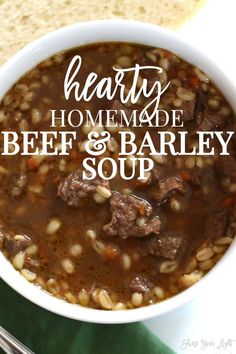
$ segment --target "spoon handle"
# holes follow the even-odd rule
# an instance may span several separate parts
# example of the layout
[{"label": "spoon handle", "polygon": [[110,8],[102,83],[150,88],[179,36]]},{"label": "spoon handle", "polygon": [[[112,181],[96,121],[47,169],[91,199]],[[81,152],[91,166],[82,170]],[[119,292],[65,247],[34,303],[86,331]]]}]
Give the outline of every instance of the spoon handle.
[{"label": "spoon handle", "polygon": [[3,328],[0,325],[0,346],[6,354],[34,354],[31,350],[24,345],[8,332]]}]

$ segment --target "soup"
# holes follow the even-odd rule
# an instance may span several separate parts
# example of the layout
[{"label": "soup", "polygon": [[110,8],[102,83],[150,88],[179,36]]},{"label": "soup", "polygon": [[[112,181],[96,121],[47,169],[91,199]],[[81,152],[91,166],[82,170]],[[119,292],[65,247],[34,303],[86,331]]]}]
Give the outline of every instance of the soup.
[{"label": "soup", "polygon": [[[111,180],[97,176],[91,180],[91,171],[84,171],[83,162],[88,155],[85,148],[89,133],[107,130],[111,135],[103,155],[96,160],[96,166],[102,158],[111,157],[118,161],[120,148],[119,131],[135,132],[136,145],[140,147],[145,133],[149,131],[154,143],[157,139],[157,132],[167,131],[176,133],[188,131],[187,149],[198,148],[197,131],[235,131],[235,116],[224,97],[206,75],[197,68],[165,50],[141,45],[118,43],[102,43],[78,48],[56,55],[41,63],[18,81],[3,98],[0,108],[1,131],[15,131],[19,133],[18,144],[22,148],[23,131],[51,131],[51,110],[89,110],[95,114],[99,110],[114,110],[116,125],[104,127],[86,124],[79,128],[68,126],[58,130],[76,131],[79,139],[74,143],[69,155],[63,156],[31,155],[0,156],[0,243],[2,251],[18,271],[27,279],[51,294],[74,304],[109,310],[130,309],[155,303],[171,297],[197,282],[211,269],[232,242],[236,226],[235,219],[236,165],[234,136],[229,143],[230,155],[220,155],[220,143],[214,140],[209,143],[214,149],[214,155],[195,156],[151,155],[155,167],[138,179],[138,168],[141,162],[133,156],[124,157],[125,169],[129,175],[134,170],[134,177],[129,180],[122,179],[118,172]],[[82,100],[78,103],[73,96],[65,100],[63,83],[69,64],[75,55],[80,55],[84,62],[80,72],[80,84],[84,84],[90,72],[95,72],[100,80],[105,77],[115,77],[113,67],[122,68],[133,67],[137,64],[148,67],[157,65],[164,69],[161,74],[148,68],[139,73],[139,88],[145,78],[150,87],[157,78],[163,86],[170,81],[170,85],[162,96],[159,108],[171,113],[174,109],[182,110],[183,127],[173,128],[170,124],[162,128],[151,127],[145,124],[141,127],[128,127],[121,124],[122,110],[130,117],[134,109],[139,114],[145,104],[142,96],[135,104],[129,101],[124,104],[120,102],[118,94],[111,100],[94,96],[91,101]],[[112,169],[108,159],[103,165],[104,174],[109,175]],[[125,78],[126,87],[131,87],[133,77],[131,71]],[[58,135],[53,143],[59,150],[63,148]],[[178,150],[181,141],[177,139],[172,145]],[[146,147],[143,158],[151,153]],[[3,135],[0,142],[3,151]],[[38,140],[37,147],[43,148]]]}]

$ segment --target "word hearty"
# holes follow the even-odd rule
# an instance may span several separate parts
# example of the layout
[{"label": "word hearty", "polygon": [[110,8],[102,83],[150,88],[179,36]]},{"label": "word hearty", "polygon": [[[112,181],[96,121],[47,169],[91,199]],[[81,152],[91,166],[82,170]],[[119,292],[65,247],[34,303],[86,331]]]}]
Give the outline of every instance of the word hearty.
[{"label": "word hearty", "polygon": [[[98,76],[95,72],[91,72],[88,76],[84,85],[82,88],[77,77],[80,71],[82,63],[82,58],[77,54],[71,61],[65,76],[64,85],[64,91],[65,99],[68,100],[74,90],[74,97],[76,101],[84,100],[85,101],[89,101],[96,95],[97,98],[101,98],[105,97],[109,100],[114,100],[116,94],[119,92],[119,100],[123,105],[129,101],[133,104],[137,103],[140,97],[149,98],[155,93],[154,97],[143,109],[140,113],[140,120],[145,121],[152,119],[159,105],[162,94],[166,91],[170,84],[169,81],[164,87],[159,80],[154,81],[151,87],[149,88],[147,79],[143,78],[141,87],[138,90],[138,81],[141,71],[146,70],[154,70],[158,73],[163,73],[163,68],[156,66],[141,66],[138,64],[131,68],[122,69],[113,67],[116,73],[113,86],[113,81],[111,77],[105,77],[97,82]],[[132,71],[133,74],[133,78],[131,86],[127,93],[127,90],[125,83],[125,76]],[[152,113],[147,111],[150,107],[154,107]]]},{"label": "word hearty", "polygon": [[[122,178],[128,180],[133,178],[144,179],[145,173],[153,169],[154,165],[153,156],[164,156],[170,154],[174,156],[210,155],[218,154],[223,155],[229,155],[228,149],[229,143],[234,133],[233,131],[194,131],[194,144],[191,145],[191,138],[184,129],[184,124],[181,118],[184,113],[182,109],[170,109],[166,111],[159,108],[162,96],[167,90],[170,84],[166,79],[165,85],[158,80],[163,69],[157,66],[141,66],[137,64],[129,68],[113,68],[114,76],[99,78],[95,72],[90,72],[87,77],[83,86],[81,84],[81,77],[82,58],[77,54],[71,61],[65,75],[64,82],[64,96],[66,100],[89,102],[94,98],[111,101],[118,100],[120,109],[101,109],[96,112],[87,109],[83,110],[75,108],[69,111],[63,109],[51,110],[51,124],[48,131],[24,131],[20,133],[5,130],[1,132],[2,138],[1,154],[10,156],[18,154],[25,155],[43,155],[47,156],[58,155],[69,155],[71,150],[78,147],[78,143],[82,143],[81,138],[78,134],[81,128],[87,127],[88,135],[87,140],[83,141],[84,149],[82,163],[85,171],[90,171],[90,174],[84,173],[84,179],[94,179],[97,174],[104,179],[112,179],[119,173]],[[105,154],[111,137],[111,126],[115,132],[115,138],[119,147],[115,159]],[[154,80],[150,83],[144,76],[140,83],[140,78],[146,70],[154,72]],[[130,104],[136,107],[141,98],[143,106],[139,109],[130,109]],[[142,138],[137,138],[135,133],[136,129],[143,129]],[[104,173],[104,164],[110,165],[109,172]],[[130,161],[129,168],[124,167],[128,157]],[[129,88],[125,87],[128,75],[130,83]],[[125,109],[128,102],[129,109]],[[99,128],[99,133],[94,128]],[[79,149],[77,153],[82,153]]]}]

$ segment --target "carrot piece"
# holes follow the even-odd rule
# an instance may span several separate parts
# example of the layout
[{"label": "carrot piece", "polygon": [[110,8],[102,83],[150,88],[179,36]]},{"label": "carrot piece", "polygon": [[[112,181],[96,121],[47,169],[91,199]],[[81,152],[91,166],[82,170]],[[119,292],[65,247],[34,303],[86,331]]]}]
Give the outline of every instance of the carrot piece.
[{"label": "carrot piece", "polygon": [[39,245],[39,257],[43,259],[47,259],[48,257],[47,247],[45,242],[41,241]]},{"label": "carrot piece", "polygon": [[30,170],[34,170],[34,169],[38,168],[38,164],[37,161],[32,157],[34,156],[30,157],[27,161],[28,167]]},{"label": "carrot piece", "polygon": [[73,161],[77,161],[79,156],[79,154],[76,150],[72,150],[70,154],[70,159]]},{"label": "carrot piece", "polygon": [[139,214],[143,216],[146,215],[146,206],[145,205],[141,205],[139,209]]},{"label": "carrot piece", "polygon": [[190,85],[194,88],[195,88],[199,87],[200,81],[198,78],[199,77],[194,76],[196,77],[192,77],[189,79]]},{"label": "carrot piece", "polygon": [[105,255],[108,259],[112,259],[116,258],[119,254],[119,252],[117,248],[113,247],[110,245],[108,245],[105,250]]},{"label": "carrot piece", "polygon": [[60,181],[60,177],[59,176],[55,176],[52,180],[53,185],[54,184],[56,184]]},{"label": "carrot piece", "polygon": [[224,199],[222,203],[223,208],[224,207],[228,207],[232,205],[233,203],[233,198],[229,197],[228,197]]},{"label": "carrot piece", "polygon": [[171,52],[165,50],[164,53],[164,57],[168,59],[171,59],[173,55]]},{"label": "carrot piece", "polygon": [[180,174],[183,180],[188,181],[191,179],[191,174],[187,171],[183,170],[185,171],[181,171]]}]

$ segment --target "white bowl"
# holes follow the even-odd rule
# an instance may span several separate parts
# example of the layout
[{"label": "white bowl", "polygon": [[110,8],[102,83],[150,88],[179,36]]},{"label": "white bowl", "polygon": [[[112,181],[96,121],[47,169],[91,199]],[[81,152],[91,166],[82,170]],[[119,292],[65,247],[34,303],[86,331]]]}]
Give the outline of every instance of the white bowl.
[{"label": "white bowl", "polygon": [[[58,52],[90,43],[109,41],[139,43],[169,50],[189,62],[196,65],[209,75],[225,96],[236,112],[236,103],[235,99],[236,87],[231,81],[214,62],[214,58],[210,58],[197,49],[185,42],[176,34],[155,25],[133,21],[119,20],[106,20],[80,23],[60,29],[37,40],[24,48],[11,58],[0,70],[0,99],[20,77],[41,61]],[[160,303],[140,308],[123,311],[105,311],[82,307],[65,302],[50,295],[27,281],[16,271],[8,260],[0,252],[0,276],[8,285],[29,300],[46,309],[69,318],[98,323],[127,323],[147,319],[155,316],[162,315],[174,309],[191,300],[204,290],[220,281],[225,272],[231,272],[230,262],[236,249],[236,242],[233,242],[228,251],[210,272],[195,285],[173,297]]]}]

